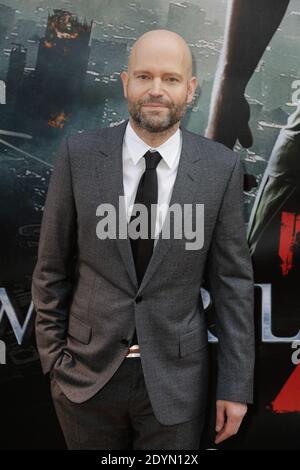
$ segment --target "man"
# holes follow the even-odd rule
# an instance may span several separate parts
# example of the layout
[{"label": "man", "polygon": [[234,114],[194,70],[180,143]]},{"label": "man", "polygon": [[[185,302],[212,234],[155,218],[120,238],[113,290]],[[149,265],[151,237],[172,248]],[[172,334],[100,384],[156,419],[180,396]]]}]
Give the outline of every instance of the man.
[{"label": "man", "polygon": [[[219,359],[216,443],[237,432],[252,396],[253,352],[253,279],[242,214],[241,170],[238,156],[222,146],[191,133],[179,126],[186,107],[192,100],[198,80],[192,75],[191,52],[183,39],[172,31],[158,30],[148,32],[138,39],[132,48],[127,71],[121,74],[130,119],[119,126],[74,136],[62,144],[49,187],[41,231],[37,266],[34,271],[32,292],[37,315],[36,329],[38,346],[44,372],[50,372],[54,403],[69,448],[108,449],[198,449],[203,424],[208,376],[207,365],[207,333],[200,291],[205,272],[218,313]],[[167,212],[156,213],[154,232],[138,239],[128,234],[138,212],[132,213],[138,205],[159,207],[203,204],[205,209],[204,242],[201,249],[186,249],[187,236],[176,238],[172,229],[170,239],[156,235],[167,219]],[[119,195],[124,195],[128,230],[127,237],[99,239],[99,204],[118,207]],[[193,211],[192,224],[197,221]]]}]

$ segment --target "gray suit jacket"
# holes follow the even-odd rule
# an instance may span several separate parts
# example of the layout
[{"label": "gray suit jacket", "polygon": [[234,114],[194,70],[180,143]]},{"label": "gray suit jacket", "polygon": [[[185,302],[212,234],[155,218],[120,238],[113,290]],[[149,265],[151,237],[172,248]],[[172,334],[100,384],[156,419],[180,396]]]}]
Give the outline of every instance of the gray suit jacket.
[{"label": "gray suit jacket", "polygon": [[122,144],[126,122],[118,126],[84,133],[65,140],[60,147],[49,186],[41,230],[37,264],[33,273],[32,294],[37,315],[36,324],[37,343],[44,373],[51,371],[62,390],[71,401],[78,403],[88,400],[107,383],[123,361],[136,326],[145,381],[155,415],[162,424],[170,425],[186,421],[202,413],[205,407],[206,387],[208,380],[207,333],[204,310],[200,292],[205,272],[216,311],[216,324],[219,341],[217,399],[252,402],[254,347],[253,324],[253,277],[243,218],[242,175],[239,157],[224,146],[182,129],[183,143],[178,172],[170,204],[205,204],[205,222],[204,245],[201,250],[185,251],[185,239],[163,239],[159,239],[140,287],[138,287],[129,239],[115,239],[98,240],[95,228],[99,220],[95,210],[100,203],[109,203],[118,208],[118,196],[123,194],[122,169]]}]

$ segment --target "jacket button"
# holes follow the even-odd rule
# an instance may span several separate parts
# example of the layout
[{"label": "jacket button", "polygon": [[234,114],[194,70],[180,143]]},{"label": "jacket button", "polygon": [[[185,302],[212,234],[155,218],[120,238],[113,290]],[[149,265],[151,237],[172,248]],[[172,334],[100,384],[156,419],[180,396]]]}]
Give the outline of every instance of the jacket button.
[{"label": "jacket button", "polygon": [[121,343],[127,346],[128,346],[129,342],[129,340],[128,340],[124,338],[124,339],[121,340]]},{"label": "jacket button", "polygon": [[141,302],[142,300],[142,296],[137,296],[135,299],[135,301],[137,304]]}]

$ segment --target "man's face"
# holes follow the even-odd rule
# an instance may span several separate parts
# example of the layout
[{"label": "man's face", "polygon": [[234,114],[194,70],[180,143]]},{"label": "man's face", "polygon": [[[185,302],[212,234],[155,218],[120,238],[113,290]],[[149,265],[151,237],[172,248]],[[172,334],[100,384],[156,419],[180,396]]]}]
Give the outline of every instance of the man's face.
[{"label": "man's face", "polygon": [[157,133],[165,131],[172,127],[179,122],[185,113],[187,104],[191,102],[195,90],[196,84],[195,77],[189,79],[186,58],[183,53],[173,47],[171,49],[163,46],[159,47],[153,45],[146,46],[137,48],[130,61],[128,73],[122,72],[121,76],[123,83],[125,97],[127,98],[129,114],[138,126],[150,132]]}]

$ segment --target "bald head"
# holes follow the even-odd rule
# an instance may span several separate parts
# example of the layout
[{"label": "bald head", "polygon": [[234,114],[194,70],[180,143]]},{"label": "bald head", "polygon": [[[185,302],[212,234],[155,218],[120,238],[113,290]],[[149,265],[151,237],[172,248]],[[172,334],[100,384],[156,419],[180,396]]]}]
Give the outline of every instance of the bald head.
[{"label": "bald head", "polygon": [[128,71],[121,72],[121,78],[123,83],[124,95],[127,100],[131,123],[149,134],[157,133],[165,135],[167,131],[170,135],[178,128],[187,106],[192,100],[197,84],[197,78],[192,76],[192,57],[190,49],[182,37],[173,32],[165,30],[148,31],[138,39],[134,44],[131,51],[128,64]]},{"label": "bald head", "polygon": [[192,77],[192,56],[190,48],[184,39],[178,34],[174,32],[166,30],[153,30],[145,33],[133,44],[129,58],[128,67],[128,71],[130,74],[132,70],[143,58],[145,59],[148,55],[157,61],[161,56],[163,61],[166,54],[173,62],[173,67],[180,67],[182,71],[188,79]]}]

